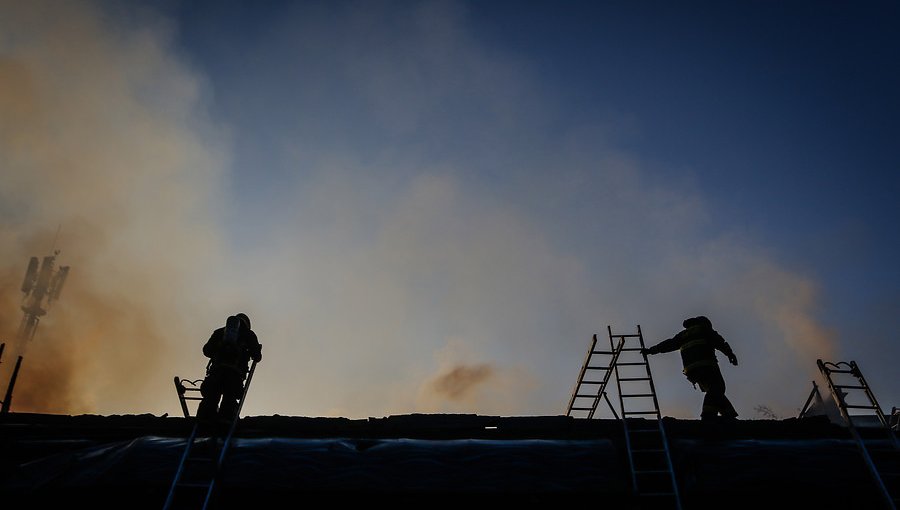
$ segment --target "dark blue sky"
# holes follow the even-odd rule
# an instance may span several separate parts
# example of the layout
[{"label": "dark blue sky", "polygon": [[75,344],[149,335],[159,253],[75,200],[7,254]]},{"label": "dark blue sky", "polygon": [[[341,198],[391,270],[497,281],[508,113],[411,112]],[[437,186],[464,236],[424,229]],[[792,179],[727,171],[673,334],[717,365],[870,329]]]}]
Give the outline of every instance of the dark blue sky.
[{"label": "dark blue sky", "polygon": [[[575,125],[600,119],[634,118],[634,127],[616,140],[622,147],[639,151],[644,158],[676,171],[692,169],[712,198],[723,197],[718,207],[758,212],[745,220],[765,223],[792,218],[786,212],[806,209],[797,221],[876,212],[870,219],[890,218],[891,199],[898,191],[898,152],[893,148],[900,136],[900,96],[900,45],[896,31],[900,8],[893,2],[867,2],[853,6],[839,2],[708,2],[671,4],[664,2],[466,2],[468,28],[476,39],[529,61],[544,82],[548,101],[559,107],[557,122]],[[221,107],[239,100],[230,96],[234,83],[253,79],[254,63],[244,60],[240,48],[255,45],[292,7],[292,3],[267,2],[265,9],[252,2],[191,2],[175,9],[180,15],[179,39],[192,62],[211,75]],[[278,98],[242,97],[243,102],[262,102],[268,115],[280,115],[274,103]],[[336,11],[352,10],[352,4],[338,3]],[[404,1],[391,5],[402,10]]]},{"label": "dark blue sky", "polygon": [[[745,227],[773,245],[792,265],[811,270],[835,283],[840,293],[856,292],[871,270],[897,283],[896,197],[900,190],[900,94],[900,38],[897,33],[900,8],[895,2],[633,2],[491,2],[463,2],[466,32],[485,46],[525,61],[538,82],[540,98],[553,108],[541,129],[565,129],[598,122],[626,123],[611,140],[618,148],[638,154],[648,168],[679,180],[680,173],[700,188],[718,222]],[[188,58],[212,79],[216,113],[226,121],[251,123],[254,129],[239,136],[238,162],[277,152],[277,132],[292,121],[293,109],[280,107],[287,96],[303,103],[319,123],[306,134],[325,143],[339,133],[360,150],[392,142],[390,136],[349,112],[337,112],[312,91],[299,90],[303,80],[251,53],[278,46],[271,36],[297,11],[316,12],[336,23],[334,47],[349,35],[340,22],[358,3],[306,2],[302,8],[291,2],[187,2],[169,6],[179,23],[178,37]],[[312,59],[313,65],[328,69],[328,48],[321,48],[323,55]],[[389,1],[387,9],[402,12],[415,3]],[[446,134],[439,128],[416,136],[441,138]],[[348,103],[356,100],[351,87],[341,90]],[[886,299],[896,299],[894,292],[873,290]],[[247,93],[259,82],[258,94]]]}]

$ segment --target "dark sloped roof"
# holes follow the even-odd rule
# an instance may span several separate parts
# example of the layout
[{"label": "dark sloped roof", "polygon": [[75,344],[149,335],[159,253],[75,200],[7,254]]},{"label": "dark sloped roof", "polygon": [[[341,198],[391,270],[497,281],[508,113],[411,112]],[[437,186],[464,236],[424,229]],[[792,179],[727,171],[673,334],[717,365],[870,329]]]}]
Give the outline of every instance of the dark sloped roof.
[{"label": "dark sloped roof", "polygon": [[[242,418],[217,490],[219,504],[228,507],[283,508],[282,500],[300,503],[324,497],[330,502],[416,504],[426,497],[446,502],[484,502],[494,499],[508,503],[574,503],[589,499],[624,509],[632,502],[630,473],[621,422],[614,420],[583,420],[562,416],[499,417],[495,416],[415,414],[364,419],[264,416]],[[713,425],[691,420],[663,419],[685,507],[801,504],[808,508],[878,508],[880,497],[847,430],[821,417],[803,419],[743,421],[730,425]],[[12,414],[2,417],[2,501],[18,500],[37,505],[84,503],[93,507],[161,508],[192,424],[183,418],[150,416],[73,416]]]}]

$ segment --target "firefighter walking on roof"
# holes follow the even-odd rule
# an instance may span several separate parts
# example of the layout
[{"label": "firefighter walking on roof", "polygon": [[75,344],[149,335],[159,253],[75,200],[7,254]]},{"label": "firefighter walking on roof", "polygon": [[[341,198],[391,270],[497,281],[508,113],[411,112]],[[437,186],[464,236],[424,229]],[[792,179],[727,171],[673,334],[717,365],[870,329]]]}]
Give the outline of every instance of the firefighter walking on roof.
[{"label": "firefighter walking on roof", "polygon": [[642,354],[649,355],[680,350],[685,375],[692,384],[697,385],[705,393],[701,415],[701,420],[710,420],[719,417],[732,421],[738,414],[725,394],[725,382],[720,370],[715,351],[719,350],[726,356],[732,365],[737,365],[737,358],[729,345],[713,327],[711,322],[706,316],[698,316],[683,320],[684,329],[673,337],[662,341],[652,347],[643,349]]}]

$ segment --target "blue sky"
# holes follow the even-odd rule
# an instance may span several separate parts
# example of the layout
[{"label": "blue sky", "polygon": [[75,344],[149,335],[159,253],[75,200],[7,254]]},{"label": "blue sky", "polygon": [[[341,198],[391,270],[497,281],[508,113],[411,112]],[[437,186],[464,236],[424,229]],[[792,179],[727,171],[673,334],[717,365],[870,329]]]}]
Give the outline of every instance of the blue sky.
[{"label": "blue sky", "polygon": [[[28,121],[45,110],[55,128],[35,122],[26,143],[3,131],[9,158],[0,210],[6,214],[9,273],[62,222],[64,246],[87,276],[59,306],[57,331],[93,332],[98,350],[121,336],[84,323],[86,301],[121,307],[115,331],[136,331],[144,317],[178,317],[152,333],[153,360],[127,395],[77,374],[69,380],[73,393],[92,395],[79,405],[99,412],[177,412],[167,381],[203,367],[198,345],[226,314],[247,310],[266,348],[249,414],[372,416],[410,412],[476,412],[484,414],[555,414],[562,412],[592,334],[641,326],[649,344],[674,335],[685,317],[705,313],[735,348],[742,364],[722,366],[735,405],[744,418],[760,417],[757,405],[791,417],[806,400],[817,357],[859,361],[885,408],[900,404],[893,372],[898,354],[900,275],[897,268],[900,116],[900,7],[889,2],[681,2],[176,2],[86,3],[50,16],[9,4],[12,22],[0,26],[8,72],[34,78],[6,91],[9,106],[30,85],[40,109],[14,110]],[[677,354],[651,358],[664,414],[695,417],[702,397],[683,379]],[[63,172],[54,161],[92,161],[71,181],[66,200],[35,183]],[[145,346],[127,344],[109,364],[112,378],[129,369]],[[109,263],[147,290],[138,297],[108,279]],[[464,374],[456,393],[442,391],[453,374]],[[114,215],[96,203],[119,204]]]}]

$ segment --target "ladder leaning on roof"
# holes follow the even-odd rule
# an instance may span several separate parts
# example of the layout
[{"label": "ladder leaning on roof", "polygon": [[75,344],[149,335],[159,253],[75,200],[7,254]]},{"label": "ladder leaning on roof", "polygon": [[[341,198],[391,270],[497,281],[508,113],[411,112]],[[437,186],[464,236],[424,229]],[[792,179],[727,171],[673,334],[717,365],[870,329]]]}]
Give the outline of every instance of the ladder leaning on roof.
[{"label": "ladder leaning on roof", "polygon": [[[195,416],[195,422],[183,452],[164,506],[164,510],[179,508],[198,508],[207,509],[211,502],[217,479],[221,473],[224,463],[257,363],[254,359],[251,365],[234,415],[229,422],[228,431],[220,445],[215,433],[209,438],[200,438],[201,422]],[[178,385],[179,380],[176,376],[176,384],[182,409],[187,414],[186,400],[195,400],[199,397],[184,396],[186,391],[193,391],[194,387],[188,388]],[[186,381],[195,386],[192,381]]]},{"label": "ladder leaning on roof", "polygon": [[[900,447],[896,435],[876,399],[871,389],[855,361],[845,362],[824,362],[819,358],[817,364],[825,379],[852,436],[855,440],[869,470],[882,494],[887,507],[896,510],[900,504]],[[855,420],[875,417],[876,426],[860,426]],[[867,399],[868,404],[859,404],[854,398],[861,394]],[[854,378],[850,383],[842,384],[847,376]]]},{"label": "ladder leaning on roof", "polygon": [[[601,398],[605,399],[614,416],[619,418],[608,397],[607,386],[615,375],[633,490],[641,503],[647,503],[659,507],[681,508],[680,497],[671,459],[670,451],[659,409],[655,388],[646,355],[641,354],[644,344],[641,329],[638,324],[636,334],[613,334],[611,327],[607,327],[610,347],[609,351],[597,349],[597,337],[594,335],[567,408],[567,416],[590,419],[594,417]],[[608,365],[597,364],[593,356],[607,356]],[[589,377],[590,371],[602,371],[603,377],[599,380]],[[589,399],[590,404],[576,404],[579,399]],[[588,389],[596,384],[596,390]],[[575,416],[580,412],[587,416]],[[648,407],[648,400],[653,406]]]},{"label": "ladder leaning on roof", "polygon": [[[627,451],[632,477],[632,486],[642,508],[645,503],[655,508],[670,508],[681,509],[680,496],[671,458],[671,454],[659,407],[652,375],[646,355],[641,352],[645,346],[640,325],[638,325],[636,334],[613,335],[608,326],[610,346],[616,337],[622,346],[614,367]],[[630,340],[634,346],[624,347]]]}]

